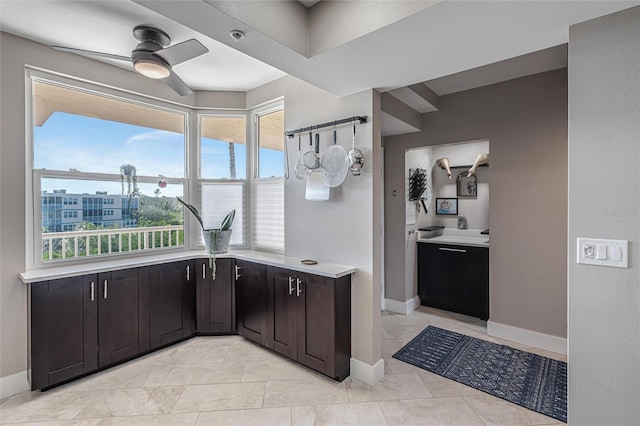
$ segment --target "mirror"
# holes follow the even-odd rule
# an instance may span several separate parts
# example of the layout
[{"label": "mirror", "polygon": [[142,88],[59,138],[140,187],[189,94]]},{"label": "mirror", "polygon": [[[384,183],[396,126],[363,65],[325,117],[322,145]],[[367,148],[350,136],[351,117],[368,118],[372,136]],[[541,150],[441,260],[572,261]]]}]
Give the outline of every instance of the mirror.
[{"label": "mirror", "polygon": [[475,175],[471,175],[470,177],[467,177],[469,171],[464,171],[458,175],[456,180],[457,194],[458,197],[473,198],[477,198],[477,179]]}]

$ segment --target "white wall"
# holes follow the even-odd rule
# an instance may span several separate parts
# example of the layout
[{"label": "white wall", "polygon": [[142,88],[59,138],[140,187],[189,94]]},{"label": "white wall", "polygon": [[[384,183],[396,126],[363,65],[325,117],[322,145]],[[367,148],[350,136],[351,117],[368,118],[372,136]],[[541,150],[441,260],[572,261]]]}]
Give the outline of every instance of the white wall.
[{"label": "white wall", "polygon": [[[629,10],[570,27],[569,44],[569,282],[568,286],[569,352],[569,423],[577,425],[637,425],[640,420],[640,260],[638,248],[640,244],[640,190],[640,140],[640,6]],[[576,237],[584,237],[629,240],[629,270],[576,264]]]},{"label": "white wall", "polygon": [[[305,181],[297,179],[293,173],[297,158],[297,139],[288,139],[291,178],[285,181],[285,242],[287,255],[355,266],[357,270],[352,281],[352,357],[371,366],[381,360],[380,337],[380,278],[374,279],[381,262],[374,262],[374,173],[381,173],[381,168],[374,168],[372,163],[379,149],[374,143],[373,126],[371,122],[373,108],[374,92],[368,91],[342,98],[332,95],[293,77],[288,76],[247,93],[247,107],[251,107],[281,96],[285,98],[285,129],[290,130],[356,115],[366,115],[369,119],[368,123],[357,126],[356,146],[364,152],[365,165],[361,176],[355,177],[350,175],[340,187],[331,189],[330,201],[305,201]],[[346,150],[350,149],[352,129],[348,126],[338,128],[338,141]],[[321,154],[330,145],[332,135],[331,128],[321,132]],[[308,149],[308,135],[302,137],[303,151]]]},{"label": "white wall", "polygon": [[[428,208],[428,215],[423,211],[419,214],[416,228],[432,225],[440,225],[448,227],[457,227],[457,216],[435,215],[435,198],[457,198],[456,179],[457,175],[468,169],[451,169],[452,178],[448,179],[446,171],[434,165],[438,158],[449,158],[450,166],[471,165],[480,153],[489,153],[489,141],[477,141],[473,142],[451,144],[432,147],[429,155],[432,165],[432,200]],[[479,167],[475,173],[478,180],[478,196],[474,198],[466,198],[460,197],[458,201],[458,213],[466,217],[469,229],[484,229],[489,228],[489,179],[490,167]],[[417,155],[425,156],[417,150],[407,150],[405,157],[406,167],[408,168],[408,158]],[[411,162],[422,162],[416,159]]]}]

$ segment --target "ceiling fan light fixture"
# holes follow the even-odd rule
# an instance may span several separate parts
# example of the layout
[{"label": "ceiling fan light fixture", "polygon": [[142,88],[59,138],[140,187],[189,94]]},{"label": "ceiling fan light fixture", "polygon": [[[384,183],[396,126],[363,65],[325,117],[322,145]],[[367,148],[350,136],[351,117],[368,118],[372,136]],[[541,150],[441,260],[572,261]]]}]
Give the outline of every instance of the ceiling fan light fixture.
[{"label": "ceiling fan light fixture", "polygon": [[171,70],[169,66],[161,62],[145,59],[139,59],[134,62],[134,67],[137,72],[147,77],[155,79],[163,79],[169,77]]}]

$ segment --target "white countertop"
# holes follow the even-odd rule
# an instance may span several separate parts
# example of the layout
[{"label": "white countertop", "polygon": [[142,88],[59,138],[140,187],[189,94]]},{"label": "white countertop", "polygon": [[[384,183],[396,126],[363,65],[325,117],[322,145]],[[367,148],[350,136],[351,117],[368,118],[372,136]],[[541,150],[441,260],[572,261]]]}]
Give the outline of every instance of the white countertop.
[{"label": "white countertop", "polygon": [[[116,259],[98,260],[94,262],[88,262],[60,265],[54,265],[21,273],[20,278],[25,283],[30,283],[49,280],[137,267],[147,266],[177,261],[210,257],[205,251],[197,250],[187,250],[174,252],[133,257],[121,257]],[[318,261],[317,265],[305,265],[300,262],[303,259],[254,250],[232,250],[227,253],[216,255],[217,258],[232,258],[254,262],[332,278],[337,278],[355,273],[356,269],[350,266]]]},{"label": "white countertop", "polygon": [[490,244],[490,236],[482,234],[480,230],[469,229],[461,230],[446,228],[445,229],[436,231],[419,231],[419,235],[416,241],[420,243],[442,244],[455,245],[478,247],[484,247],[488,248]]}]

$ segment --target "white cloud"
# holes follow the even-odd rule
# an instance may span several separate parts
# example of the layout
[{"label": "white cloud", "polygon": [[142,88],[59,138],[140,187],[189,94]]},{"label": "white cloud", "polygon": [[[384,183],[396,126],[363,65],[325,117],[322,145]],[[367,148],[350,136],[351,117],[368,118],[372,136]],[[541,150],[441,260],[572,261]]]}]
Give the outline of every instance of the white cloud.
[{"label": "white cloud", "polygon": [[162,130],[154,130],[129,137],[125,142],[125,144],[133,144],[139,142],[145,142],[152,141],[165,140],[171,138],[182,137],[182,136],[173,132]]}]

